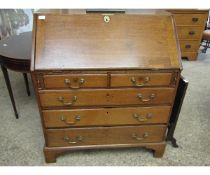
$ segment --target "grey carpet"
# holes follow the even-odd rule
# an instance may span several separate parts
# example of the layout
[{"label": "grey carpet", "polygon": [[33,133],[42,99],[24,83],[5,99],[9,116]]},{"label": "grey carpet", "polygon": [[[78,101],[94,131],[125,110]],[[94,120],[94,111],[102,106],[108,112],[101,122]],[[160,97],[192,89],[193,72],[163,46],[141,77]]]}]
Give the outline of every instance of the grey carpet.
[{"label": "grey carpet", "polygon": [[[206,54],[200,53],[197,61],[191,62],[183,60],[183,64],[184,70],[182,74],[189,82],[189,86],[177,126],[175,136],[180,147],[178,148],[174,148],[169,144],[168,144],[163,158],[159,159],[153,157],[150,151],[138,148],[131,149],[109,150],[99,150],[79,151],[66,154],[57,158],[57,164],[46,164],[44,159],[43,150],[44,141],[38,109],[33,90],[32,91],[32,96],[28,97],[25,90],[24,80],[21,74],[15,72],[9,71],[10,76],[16,102],[20,117],[20,119],[16,120],[12,109],[10,100],[3,77],[2,72],[0,72],[0,166],[25,165],[49,165],[90,166],[152,166],[159,165],[168,166],[191,165],[197,166],[200,165],[210,165],[210,96],[210,51]],[[32,89],[32,85],[30,81],[30,88]]]}]

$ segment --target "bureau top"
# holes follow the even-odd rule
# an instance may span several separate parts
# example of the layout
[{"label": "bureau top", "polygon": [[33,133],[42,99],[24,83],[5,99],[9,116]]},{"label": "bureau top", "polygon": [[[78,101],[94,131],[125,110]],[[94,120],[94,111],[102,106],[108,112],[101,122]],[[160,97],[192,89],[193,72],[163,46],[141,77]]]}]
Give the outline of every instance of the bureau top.
[{"label": "bureau top", "polygon": [[180,52],[175,31],[172,17],[168,14],[144,13],[130,13],[114,13],[110,14],[98,13],[76,14],[69,14],[49,13],[45,14],[39,13],[34,15],[34,21],[33,40],[34,40],[32,56],[31,70],[102,70],[125,69],[181,69],[180,56]]}]

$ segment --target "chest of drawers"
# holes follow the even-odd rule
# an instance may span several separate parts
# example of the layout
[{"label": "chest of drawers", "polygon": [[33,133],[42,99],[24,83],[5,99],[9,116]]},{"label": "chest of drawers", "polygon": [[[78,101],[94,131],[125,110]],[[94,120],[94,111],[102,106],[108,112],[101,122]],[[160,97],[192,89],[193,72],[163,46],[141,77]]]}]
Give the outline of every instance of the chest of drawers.
[{"label": "chest of drawers", "polygon": [[202,36],[208,16],[208,11],[206,10],[169,10],[173,15],[175,20],[176,28],[179,40],[181,50],[181,54],[183,58],[184,57],[188,58],[188,60],[196,60],[197,58],[198,53]]},{"label": "chest of drawers", "polygon": [[111,13],[107,14],[101,13],[80,14],[72,13],[65,14],[59,13],[39,13],[34,15],[34,47],[33,56],[31,67],[33,83],[35,89],[41,117],[45,139],[45,145],[44,150],[46,162],[55,162],[57,156],[68,151],[97,148],[113,148],[142,147],[154,150],[154,157],[162,157],[165,149],[165,138],[167,133],[168,123],[176,92],[181,70],[180,55],[172,18],[170,14],[160,13],[154,11],[147,13],[145,12],[127,11],[124,13]]}]

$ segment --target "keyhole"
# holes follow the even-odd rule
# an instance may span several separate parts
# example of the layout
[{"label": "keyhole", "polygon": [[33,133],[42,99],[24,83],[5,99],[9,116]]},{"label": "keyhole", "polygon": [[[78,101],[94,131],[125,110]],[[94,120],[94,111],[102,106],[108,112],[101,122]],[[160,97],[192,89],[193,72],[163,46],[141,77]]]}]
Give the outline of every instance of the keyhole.
[{"label": "keyhole", "polygon": [[110,112],[107,112],[107,116],[109,113]]},{"label": "keyhole", "polygon": [[76,83],[78,80],[78,78],[74,78],[73,81]]}]

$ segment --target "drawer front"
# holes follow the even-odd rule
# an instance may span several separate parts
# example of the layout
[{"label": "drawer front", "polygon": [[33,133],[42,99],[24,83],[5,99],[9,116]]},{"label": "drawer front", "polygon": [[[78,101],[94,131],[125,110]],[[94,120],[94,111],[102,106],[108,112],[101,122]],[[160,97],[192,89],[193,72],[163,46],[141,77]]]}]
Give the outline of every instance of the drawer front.
[{"label": "drawer front", "polygon": [[203,26],[206,20],[207,16],[206,14],[173,14],[175,18],[176,25],[201,25]]},{"label": "drawer front", "polygon": [[194,27],[192,26],[188,27],[181,26],[177,27],[178,38],[181,39],[198,39],[200,40],[202,34],[203,28],[201,27]]},{"label": "drawer front", "polygon": [[174,88],[147,88],[135,89],[129,88],[131,89],[105,89],[99,90],[101,89],[91,90],[82,90],[76,91],[68,90],[46,91],[40,91],[40,99],[42,107],[50,107],[59,106],[63,107],[82,106],[98,106],[102,105],[103,106],[122,105],[126,105],[153,104],[172,104],[174,94],[175,90]]},{"label": "drawer front", "polygon": [[45,125],[47,128],[62,127],[88,126],[97,126],[120,125],[127,125],[132,124],[132,125],[136,124],[136,125],[140,124],[167,123],[168,121],[170,111],[171,107],[169,106],[161,106],[159,107],[142,107],[114,108],[109,109],[111,108],[103,109],[105,108],[97,109],[88,109],[66,110],[46,110],[42,112],[43,114]]},{"label": "drawer front", "polygon": [[45,89],[46,87],[47,89],[58,88],[64,88],[77,89],[82,88],[99,87],[107,87],[107,74],[99,74],[95,75],[91,74],[73,74],[69,75],[67,74],[65,75],[45,75],[43,76]]},{"label": "drawer front", "polygon": [[111,87],[135,87],[152,86],[169,86],[171,81],[172,73],[141,73],[137,74],[111,74]]},{"label": "drawer front", "polygon": [[63,129],[52,129],[46,130],[47,136],[47,146],[57,147],[62,146],[71,146],[92,145],[96,145],[119,144],[135,144],[147,142],[160,142],[164,140],[166,130],[166,126],[162,125],[157,125],[155,126],[138,126],[116,127],[103,127],[85,128]]},{"label": "drawer front", "polygon": [[199,47],[199,41],[198,40],[194,41],[184,41],[183,40],[179,41],[180,43],[180,47],[182,52],[193,52],[198,51]]}]

